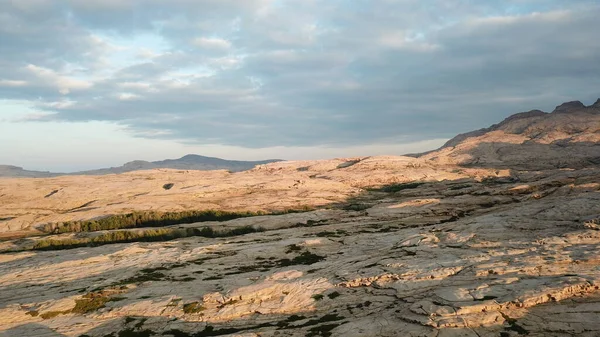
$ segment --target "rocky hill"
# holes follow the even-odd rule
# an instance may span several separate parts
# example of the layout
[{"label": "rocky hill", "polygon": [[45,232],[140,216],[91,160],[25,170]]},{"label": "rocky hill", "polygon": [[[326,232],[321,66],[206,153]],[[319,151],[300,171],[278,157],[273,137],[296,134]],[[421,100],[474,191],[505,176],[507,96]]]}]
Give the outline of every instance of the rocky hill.
[{"label": "rocky hill", "polygon": [[151,162],[138,160],[127,163],[119,167],[78,172],[73,174],[93,175],[116,174],[140,170],[161,169],[159,168],[169,169],[192,170],[228,170],[234,172],[249,170],[258,165],[281,161],[280,159],[257,161],[246,161],[226,160],[218,158],[189,154],[177,159],[170,159],[159,161],[155,161]]},{"label": "rocky hill", "polygon": [[490,127],[459,135],[448,141],[441,149],[421,155],[419,157],[441,163],[469,166],[507,168],[532,170],[558,168],[580,168],[600,164],[600,99],[588,107],[578,101],[563,103],[550,113],[534,110],[513,115],[501,122]]},{"label": "rocky hill", "polygon": [[192,170],[227,170],[235,172],[248,170],[258,165],[281,161],[277,159],[273,160],[255,161],[246,161],[226,160],[218,158],[190,154],[177,159],[170,159],[152,162],[139,160],[132,161],[118,167],[114,167],[69,173],[57,173],[36,171],[24,170],[23,168],[9,165],[0,165],[0,177],[53,177],[67,175],[94,175],[117,174],[141,170],[147,170],[163,168],[171,169]]},{"label": "rocky hill", "polygon": [[10,165],[0,165],[0,177],[54,177],[60,174],[55,173],[38,171],[34,171],[26,170],[21,167],[14,166]]},{"label": "rocky hill", "polygon": [[594,160],[598,142],[598,103],[589,107],[574,102],[561,105],[551,113],[536,111],[515,115],[492,127],[455,138],[442,149],[417,157],[386,156],[268,163],[243,172],[154,169],[107,176],[66,176],[38,179],[0,179],[0,336],[80,337],[203,336],[466,336],[600,336],[600,258],[600,167]]}]

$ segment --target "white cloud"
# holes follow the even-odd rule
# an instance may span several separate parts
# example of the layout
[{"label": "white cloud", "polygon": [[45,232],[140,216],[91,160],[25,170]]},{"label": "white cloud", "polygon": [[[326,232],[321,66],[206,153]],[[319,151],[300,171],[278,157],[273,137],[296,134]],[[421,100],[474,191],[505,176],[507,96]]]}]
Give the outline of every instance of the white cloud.
[{"label": "white cloud", "polygon": [[231,48],[232,46],[231,42],[227,40],[219,38],[212,38],[200,37],[202,38],[197,38],[192,41],[192,43],[196,46],[201,48],[212,49],[216,49],[225,50]]},{"label": "white cloud", "polygon": [[489,125],[516,111],[554,106],[564,99],[594,100],[598,94],[600,43],[598,39],[600,8],[591,1],[551,0],[519,0],[474,2],[462,0],[351,2],[319,0],[221,0],[125,1],[71,0],[66,2],[46,1],[43,13],[28,5],[27,11],[0,0],[0,79],[0,98],[29,101],[50,114],[41,120],[82,121],[107,120],[123,127],[122,132],[144,137],[232,147],[232,153],[242,153],[241,148],[282,148],[297,156],[322,151],[324,157],[338,151],[350,153],[378,151],[375,147],[360,148],[361,144],[373,144],[392,151],[381,143],[406,144],[428,139],[450,137],[456,133]]},{"label": "white cloud", "polygon": [[160,55],[160,54],[148,48],[139,48],[138,51],[137,55],[139,58],[146,59],[151,59],[156,57]]},{"label": "white cloud", "polygon": [[63,95],[67,95],[74,90],[83,90],[91,88],[93,84],[91,82],[61,75],[54,70],[30,64],[24,68],[32,78],[32,82],[36,82],[40,85],[53,87],[60,93]]},{"label": "white cloud", "polygon": [[435,44],[424,41],[420,41],[412,37],[403,31],[389,31],[391,32],[386,32],[381,35],[378,40],[381,45],[388,48],[403,49],[413,50],[418,51],[432,51],[440,47]]},{"label": "white cloud", "polygon": [[[41,103],[37,106],[41,106],[53,109],[59,110],[68,108],[73,106],[77,103],[76,101],[68,100],[59,100],[61,101],[49,102]],[[46,118],[50,115],[48,114],[32,113],[27,116],[30,116],[32,120],[33,119],[39,119],[41,120]]]},{"label": "white cloud", "polygon": [[515,15],[492,16],[488,17],[470,19],[466,21],[466,24],[476,26],[483,26],[487,25],[491,26],[500,25],[509,25],[518,22],[534,21],[538,22],[542,21],[551,22],[560,22],[572,18],[573,12],[568,10],[556,10],[558,11],[542,12],[535,12],[527,14]]},{"label": "white cloud", "polygon": [[223,70],[236,68],[236,67],[240,66],[244,59],[238,56],[226,56],[224,57],[214,58],[207,60],[207,64],[220,69]]},{"label": "white cloud", "polygon": [[149,89],[151,86],[151,84],[147,82],[123,82],[121,83],[117,83],[117,87],[124,89],[145,90]]},{"label": "white cloud", "polygon": [[19,80],[0,80],[0,86],[13,87],[23,87],[27,85],[28,83],[27,81]]},{"label": "white cloud", "polygon": [[140,96],[136,94],[130,93],[122,93],[118,95],[118,99],[121,101],[132,101],[140,98]]}]

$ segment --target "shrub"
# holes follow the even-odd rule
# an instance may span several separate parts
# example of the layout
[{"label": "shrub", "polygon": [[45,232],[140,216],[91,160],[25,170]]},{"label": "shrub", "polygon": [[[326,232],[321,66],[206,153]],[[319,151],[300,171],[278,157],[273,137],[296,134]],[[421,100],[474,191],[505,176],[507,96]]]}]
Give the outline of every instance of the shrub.
[{"label": "shrub", "polygon": [[423,182],[413,182],[411,183],[402,183],[392,184],[373,189],[371,190],[391,193],[401,191],[407,189],[414,189],[424,184]]},{"label": "shrub", "polygon": [[197,313],[202,311],[206,309],[198,302],[190,302],[192,303],[187,303],[183,305],[183,309],[184,313],[188,314]]},{"label": "shrub", "polygon": [[50,319],[55,317],[61,314],[65,314],[69,312],[67,311],[51,311],[40,314],[40,317],[45,320],[46,319]]},{"label": "shrub", "polygon": [[316,263],[325,259],[324,257],[306,251],[301,254],[297,256],[292,259],[282,259],[277,261],[277,264],[281,267],[285,267],[295,265],[310,265]]},{"label": "shrub", "polygon": [[325,297],[321,294],[316,294],[311,297],[316,301],[322,300]]},{"label": "shrub", "polygon": [[302,247],[295,244],[292,244],[287,246],[286,254],[302,250]]},{"label": "shrub", "polygon": [[106,303],[110,301],[109,297],[99,296],[90,297],[81,299],[74,301],[76,302],[75,306],[71,311],[72,313],[81,314],[85,314],[96,310],[102,308],[104,308]]},{"label": "shrub", "polygon": [[348,205],[341,206],[343,210],[352,211],[362,211],[368,209],[372,207],[372,205],[366,204],[348,204]]},{"label": "shrub", "polygon": [[340,296],[341,294],[339,292],[335,291],[327,295],[329,299],[334,299]]}]

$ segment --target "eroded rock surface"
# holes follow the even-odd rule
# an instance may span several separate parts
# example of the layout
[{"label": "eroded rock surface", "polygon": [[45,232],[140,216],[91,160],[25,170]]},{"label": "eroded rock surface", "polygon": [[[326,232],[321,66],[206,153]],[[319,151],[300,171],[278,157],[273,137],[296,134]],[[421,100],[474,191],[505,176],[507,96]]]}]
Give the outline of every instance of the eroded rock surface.
[{"label": "eroded rock surface", "polygon": [[[242,173],[158,170],[99,177],[64,177],[44,179],[0,179],[0,227],[5,238],[0,244],[0,336],[70,337],[197,336],[599,336],[600,328],[600,169],[593,161],[598,142],[598,104],[588,107],[573,102],[559,106],[552,114],[535,111],[513,116],[497,126],[462,136],[446,148],[418,157],[373,157],[273,163]],[[241,218],[229,221],[180,224],[162,228],[201,233],[231,232],[232,236],[199,235],[158,242],[98,243],[98,247],[38,246],[40,242],[64,242],[90,239],[116,231],[47,234],[36,230],[43,223],[92,218],[138,210],[162,211],[215,208],[225,210],[280,210],[304,206],[316,207],[315,211]],[[129,234],[143,229],[118,229]]]},{"label": "eroded rock surface", "polygon": [[[6,336],[125,336],[152,333],[158,336],[215,336],[219,335],[278,336],[393,336],[398,335],[437,336],[598,335],[600,326],[593,318],[599,313],[600,262],[597,256],[600,243],[600,232],[592,225],[600,212],[600,173],[593,169],[525,174],[511,181],[501,177],[480,182],[470,179],[428,183],[395,192],[367,191],[352,201],[365,206],[362,210],[322,210],[304,213],[239,219],[210,225],[221,226],[260,224],[267,231],[228,238],[193,238],[153,243],[112,244],[99,247],[41,252],[4,252],[0,266],[0,323]],[[23,239],[10,242],[12,250],[26,244]]]},{"label": "eroded rock surface", "polygon": [[[284,162],[262,165],[250,171],[235,173],[224,171],[161,170],[139,171],[116,175],[96,176],[67,176],[43,179],[37,178],[0,178],[0,236],[13,237],[35,234],[40,224],[76,220],[97,218],[111,214],[121,214],[133,211],[173,211],[210,209],[256,211],[280,210],[329,205],[342,202],[361,193],[365,187],[419,180],[437,180],[508,175],[508,170],[480,169],[460,169],[444,167],[418,159],[398,156],[394,157],[379,156],[367,158]],[[165,184],[174,184],[168,189],[164,188]]]}]

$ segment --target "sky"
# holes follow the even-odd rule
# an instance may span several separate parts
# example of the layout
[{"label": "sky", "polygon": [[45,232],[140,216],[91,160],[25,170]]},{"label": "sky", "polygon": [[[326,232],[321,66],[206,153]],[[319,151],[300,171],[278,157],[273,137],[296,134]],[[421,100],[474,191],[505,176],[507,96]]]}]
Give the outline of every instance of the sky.
[{"label": "sky", "polygon": [[458,133],[486,127],[515,113],[535,109],[550,111],[564,101],[578,100],[591,105],[600,95],[600,2],[588,0],[167,0],[0,0],[0,162],[30,169],[67,172],[120,165],[131,160],[161,160],[191,153],[237,160],[286,159],[310,159],[412,153],[434,149]]}]

